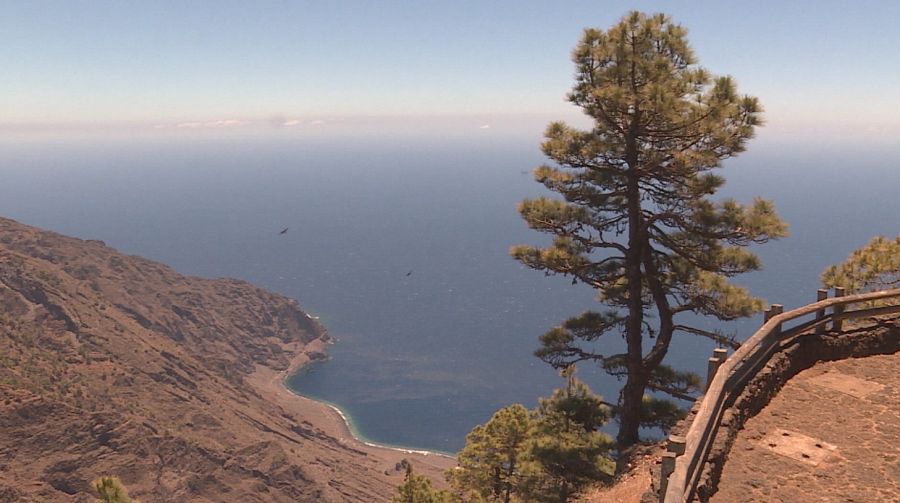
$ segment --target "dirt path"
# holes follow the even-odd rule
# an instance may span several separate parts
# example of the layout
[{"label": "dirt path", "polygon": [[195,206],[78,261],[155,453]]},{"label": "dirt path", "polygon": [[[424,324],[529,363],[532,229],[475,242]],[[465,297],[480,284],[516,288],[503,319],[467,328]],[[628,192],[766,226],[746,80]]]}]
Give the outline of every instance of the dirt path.
[{"label": "dirt path", "polygon": [[761,502],[900,502],[900,353],[889,355],[820,363],[793,378],[761,413],[748,421],[734,445],[724,468],[718,491],[710,501],[720,503]]}]

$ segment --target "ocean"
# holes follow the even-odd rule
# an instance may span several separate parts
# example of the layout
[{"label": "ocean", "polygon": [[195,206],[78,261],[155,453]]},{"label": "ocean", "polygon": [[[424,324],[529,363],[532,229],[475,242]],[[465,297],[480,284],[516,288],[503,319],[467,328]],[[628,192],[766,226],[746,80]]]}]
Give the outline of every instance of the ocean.
[{"label": "ocean", "polygon": [[[461,449],[467,432],[501,407],[516,402],[531,407],[563,382],[556,372],[533,356],[538,336],[567,317],[596,306],[592,290],[524,268],[507,255],[511,244],[543,244],[548,238],[526,228],[516,211],[517,201],[544,193],[528,172],[544,160],[538,148],[539,134],[480,132],[454,135],[290,135],[286,134],[161,136],[0,141],[0,215],[28,224],[87,239],[100,239],[119,250],[166,263],[184,274],[238,278],[297,299],[305,310],[318,317],[334,338],[329,360],[314,364],[288,379],[293,390],[337,405],[349,417],[356,432],[369,441],[392,445],[449,452]],[[766,269],[736,279],[755,293],[790,308],[814,301],[820,272],[878,234],[895,236],[900,230],[900,150],[890,145],[808,143],[765,137],[752,141],[747,152],[725,163],[726,186],[721,194],[749,202],[755,194],[774,200],[780,214],[790,225],[791,237],[757,248]],[[712,345],[704,339],[677,335],[666,363],[703,373]],[[578,375],[609,401],[614,401],[620,383],[584,365]],[[760,316],[732,324],[701,323],[748,337],[761,322]],[[611,335],[608,348],[621,348],[621,341]]]}]

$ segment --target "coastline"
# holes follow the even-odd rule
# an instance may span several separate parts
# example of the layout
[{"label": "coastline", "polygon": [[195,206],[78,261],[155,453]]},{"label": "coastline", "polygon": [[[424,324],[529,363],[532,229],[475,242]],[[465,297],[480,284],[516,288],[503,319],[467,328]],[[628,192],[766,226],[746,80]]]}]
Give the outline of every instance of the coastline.
[{"label": "coastline", "polygon": [[373,469],[378,471],[377,475],[394,478],[399,484],[404,474],[400,464],[405,460],[415,465],[417,473],[429,476],[440,487],[445,487],[444,474],[447,470],[456,466],[456,458],[445,453],[379,444],[360,437],[354,430],[349,419],[339,408],[334,405],[295,393],[287,386],[286,381],[289,377],[314,360],[310,355],[324,354],[328,342],[327,336],[318,338],[306,344],[297,343],[286,349],[295,355],[286,369],[279,371],[258,365],[256,369],[248,378],[248,382],[270,401],[274,402],[323,433],[332,438],[347,449],[357,452],[375,463]]},{"label": "coastline", "polygon": [[456,457],[452,454],[447,452],[413,448],[376,442],[363,436],[355,426],[350,416],[341,409],[337,405],[327,401],[314,398],[298,393],[287,385],[287,379],[294,374],[290,373],[282,381],[282,386],[290,393],[300,398],[312,401],[328,407],[341,417],[349,433],[356,441],[373,448],[387,449],[410,454],[417,454],[425,456],[442,456],[456,461]]},{"label": "coastline", "polygon": [[[452,453],[422,449],[416,449],[409,447],[380,443],[367,438],[356,428],[350,415],[342,410],[337,404],[298,393],[287,384],[288,379],[316,360],[310,358],[305,351],[295,359],[288,368],[279,374],[280,384],[283,389],[295,396],[302,399],[311,401],[329,408],[341,418],[347,432],[355,441],[372,448],[387,449],[410,454],[417,454],[425,456],[441,456],[455,461],[456,457]],[[313,351],[321,353],[320,348],[316,347]],[[310,344],[316,344],[320,339]]]}]

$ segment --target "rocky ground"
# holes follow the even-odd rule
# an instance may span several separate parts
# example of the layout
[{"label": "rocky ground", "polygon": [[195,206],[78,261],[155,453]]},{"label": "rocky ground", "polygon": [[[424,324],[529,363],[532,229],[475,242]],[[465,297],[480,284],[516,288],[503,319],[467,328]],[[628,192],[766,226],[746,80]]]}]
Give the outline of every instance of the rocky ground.
[{"label": "rocky ground", "polygon": [[725,464],[718,491],[710,501],[728,503],[751,502],[900,502],[900,356],[900,352],[892,355],[875,356],[820,363],[792,378],[763,411],[749,420],[739,435]]},{"label": "rocky ground", "polygon": [[663,442],[653,444],[637,445],[628,454],[628,461],[625,466],[625,471],[619,475],[613,485],[600,487],[588,491],[579,499],[579,503],[656,503],[656,497],[650,493],[654,490],[653,483],[654,477],[658,478],[659,465],[661,461],[662,455],[665,451],[665,446]]},{"label": "rocky ground", "polygon": [[182,276],[166,266],[137,257],[123,255],[97,241],[82,241],[0,219],[0,502],[93,502],[88,483],[99,475],[117,474],[143,502],[366,502],[386,500],[403,477],[397,462],[408,457],[421,472],[437,477],[453,460],[369,447],[353,440],[336,414],[323,405],[292,396],[280,383],[287,371],[322,355],[328,334],[291,300],[231,279],[212,280]]}]

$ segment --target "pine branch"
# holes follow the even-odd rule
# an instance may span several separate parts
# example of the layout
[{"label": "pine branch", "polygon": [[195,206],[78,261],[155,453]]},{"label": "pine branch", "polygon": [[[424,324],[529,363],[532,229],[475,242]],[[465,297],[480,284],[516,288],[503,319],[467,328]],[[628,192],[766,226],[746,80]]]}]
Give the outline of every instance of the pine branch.
[{"label": "pine branch", "polygon": [[736,335],[727,336],[716,331],[709,331],[683,325],[675,325],[675,330],[705,337],[714,341],[719,345],[725,347],[729,347],[736,350],[742,345],[736,340]]},{"label": "pine branch", "polygon": [[649,388],[656,391],[662,392],[679,399],[693,402],[698,398],[672,387],[663,385],[659,383],[648,383],[647,386]]},{"label": "pine branch", "polygon": [[658,366],[667,353],[673,332],[673,315],[664,289],[659,279],[660,273],[655,262],[652,257],[652,248],[649,242],[646,242],[642,259],[646,272],[646,279],[658,311],[660,322],[659,335],[650,352],[643,359],[643,366],[652,369]]}]

